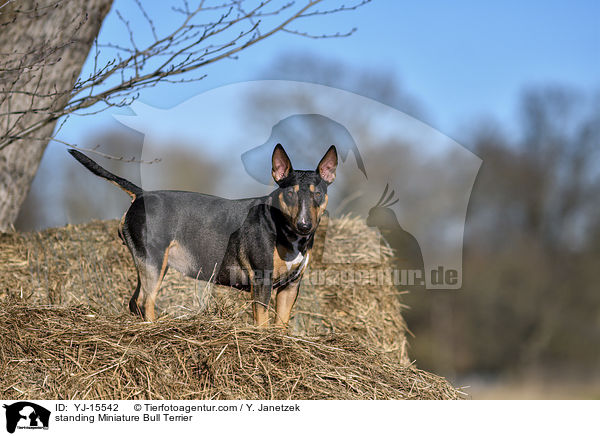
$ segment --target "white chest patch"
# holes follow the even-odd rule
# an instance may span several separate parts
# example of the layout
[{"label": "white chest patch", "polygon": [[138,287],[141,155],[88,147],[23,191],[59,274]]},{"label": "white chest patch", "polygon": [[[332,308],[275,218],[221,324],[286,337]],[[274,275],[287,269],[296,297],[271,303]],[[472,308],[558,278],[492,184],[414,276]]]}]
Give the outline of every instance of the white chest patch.
[{"label": "white chest patch", "polygon": [[299,251],[297,255],[293,260],[289,261],[285,261],[287,269],[289,272],[292,268],[292,267],[297,265],[302,264],[302,266],[307,262],[309,258],[309,254],[304,255],[300,252]]}]

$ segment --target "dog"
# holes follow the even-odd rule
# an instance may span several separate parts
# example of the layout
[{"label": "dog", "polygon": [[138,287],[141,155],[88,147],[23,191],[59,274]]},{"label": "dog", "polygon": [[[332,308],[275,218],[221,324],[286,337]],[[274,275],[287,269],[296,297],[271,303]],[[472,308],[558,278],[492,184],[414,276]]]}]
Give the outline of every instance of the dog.
[{"label": "dog", "polygon": [[278,187],[267,196],[232,200],[206,194],[182,191],[145,191],[131,182],[109,172],[81,152],[73,149],[68,150],[71,155],[93,173],[110,181],[132,197],[132,203],[119,223],[119,236],[131,253],[137,272],[138,284],[129,303],[130,311],[146,320],[155,321],[155,299],[168,268],[172,268],[190,277],[251,292],[254,323],[258,326],[269,326],[269,308],[272,292],[276,291],[276,326],[287,327],[298,294],[300,283],[310,259],[315,233],[328,202],[327,188],[335,180],[338,161],[336,147],[332,145],[323,156],[315,170],[294,170],[289,158],[281,144],[276,144],[272,154],[272,176]]}]

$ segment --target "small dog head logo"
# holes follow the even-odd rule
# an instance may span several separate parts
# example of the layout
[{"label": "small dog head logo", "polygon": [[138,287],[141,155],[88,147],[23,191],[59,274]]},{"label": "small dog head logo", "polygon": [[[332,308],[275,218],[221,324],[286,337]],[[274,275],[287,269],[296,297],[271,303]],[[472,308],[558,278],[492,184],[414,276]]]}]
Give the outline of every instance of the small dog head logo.
[{"label": "small dog head logo", "polygon": [[31,402],[19,402],[9,405],[4,405],[6,417],[6,428],[9,433],[14,433],[17,428],[33,429],[38,428],[42,428],[47,429],[49,425],[49,421],[51,412],[43,407]]},{"label": "small dog head logo", "polygon": [[283,143],[294,160],[294,164],[300,167],[307,167],[313,160],[314,156],[323,152],[322,144],[336,144],[336,149],[341,162],[345,162],[349,155],[353,154],[358,169],[367,177],[365,166],[360,152],[352,136],[344,126],[327,117],[316,114],[296,114],[288,117],[280,121],[272,127],[270,136],[266,142],[243,153],[241,159],[247,174],[261,183],[269,185],[270,181],[267,169],[269,156],[274,144]]}]

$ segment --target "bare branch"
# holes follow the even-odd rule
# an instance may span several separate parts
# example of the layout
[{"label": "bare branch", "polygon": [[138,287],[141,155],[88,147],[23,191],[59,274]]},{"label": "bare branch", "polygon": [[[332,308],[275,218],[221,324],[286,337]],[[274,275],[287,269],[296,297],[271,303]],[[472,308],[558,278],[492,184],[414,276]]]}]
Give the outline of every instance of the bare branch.
[{"label": "bare branch", "polygon": [[354,28],[349,31],[345,33],[336,32],[335,34],[326,34],[316,35],[289,29],[284,28],[283,31],[292,34],[304,37],[315,39],[320,39],[335,38],[346,37],[350,36],[357,31],[357,28]]},{"label": "bare branch", "polygon": [[319,15],[328,15],[341,12],[347,11],[351,11],[355,10],[364,5],[371,2],[373,0],[363,0],[358,3],[354,5],[348,6],[343,5],[337,8],[326,10],[321,11],[317,10],[307,13],[301,15],[299,18],[304,18],[311,17]]},{"label": "bare branch", "polygon": [[140,1],[141,0],[135,0],[135,2],[138,7],[149,24],[150,27],[155,40],[159,40],[157,35],[155,26],[153,21],[149,16],[143,7]]},{"label": "bare branch", "polygon": [[54,137],[42,138],[31,138],[33,139],[45,141],[52,141],[60,143],[69,147],[80,151],[94,154],[108,159],[120,161],[130,163],[137,163],[150,165],[152,164],[161,162],[163,160],[160,158],[156,158],[150,161],[146,161],[132,157],[116,156],[99,151],[100,143],[91,148],[80,147],[80,146],[61,140],[53,136]]},{"label": "bare branch", "polygon": [[[251,2],[244,0],[233,0],[214,5],[205,5],[205,1],[200,1],[194,9],[184,0],[181,7],[171,7],[173,11],[182,16],[178,26],[162,36],[140,0],[135,0],[140,16],[149,26],[152,41],[143,46],[139,45],[140,38],[135,38],[131,19],[116,11],[116,15],[129,34],[129,44],[95,41],[93,45],[93,68],[90,74],[75,81],[73,85],[62,89],[55,86],[51,92],[40,88],[44,67],[58,61],[54,53],[60,53],[76,39],[78,25],[65,40],[33,47],[21,56],[9,56],[7,60],[0,61],[0,73],[13,79],[0,81],[0,106],[4,109],[0,115],[6,119],[6,130],[0,138],[0,151],[18,139],[34,135],[39,129],[69,114],[92,115],[109,108],[130,105],[139,95],[139,91],[163,83],[183,83],[202,80],[207,74],[189,75],[194,71],[226,59],[235,59],[240,52],[277,33],[282,32],[313,39],[348,37],[357,30],[317,35],[290,28],[290,24],[302,18],[314,17],[355,10],[372,0],[362,0],[352,5],[343,5],[323,10],[315,9],[323,0],[289,1],[283,4],[270,0]],[[19,94],[30,96],[29,106],[15,108],[2,103]],[[36,71],[27,79],[30,84],[26,88],[21,81],[17,87],[17,78],[22,71]],[[113,57],[105,58],[104,50],[113,53]],[[29,113],[40,115],[33,118],[24,118]]]}]

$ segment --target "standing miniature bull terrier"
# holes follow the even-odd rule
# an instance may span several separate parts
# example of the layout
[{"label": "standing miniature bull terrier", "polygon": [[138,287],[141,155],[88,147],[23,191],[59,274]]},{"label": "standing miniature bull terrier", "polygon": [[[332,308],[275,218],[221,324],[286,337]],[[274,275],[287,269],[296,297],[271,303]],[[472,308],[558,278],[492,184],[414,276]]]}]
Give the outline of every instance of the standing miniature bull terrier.
[{"label": "standing miniature bull terrier", "polygon": [[281,145],[277,144],[272,155],[272,176],[278,186],[272,193],[264,197],[230,200],[206,194],[181,191],[145,191],[134,184],[109,172],[80,152],[70,149],[69,153],[93,173],[110,181],[132,196],[132,204],[124,215],[119,227],[119,235],[131,252],[137,270],[138,284],[129,304],[130,310],[148,320],[155,320],[155,299],[169,266],[191,278],[209,281],[214,272],[213,282],[251,292],[255,325],[266,326],[269,322],[269,306],[272,292],[276,290],[276,325],[287,326],[303,274],[309,262],[315,232],[328,203],[327,188],[335,179],[338,160],[335,146],[331,146],[322,158],[315,170],[294,170],[289,158]]}]

